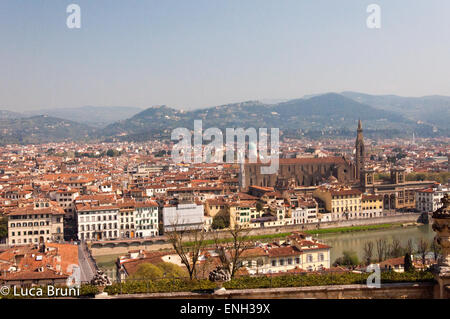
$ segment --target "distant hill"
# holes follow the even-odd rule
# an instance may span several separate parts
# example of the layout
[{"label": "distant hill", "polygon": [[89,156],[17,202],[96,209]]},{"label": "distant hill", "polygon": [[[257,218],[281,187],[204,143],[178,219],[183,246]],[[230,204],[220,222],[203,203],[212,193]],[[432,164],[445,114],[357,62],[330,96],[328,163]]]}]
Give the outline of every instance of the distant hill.
[{"label": "distant hill", "polygon": [[363,120],[365,136],[374,138],[411,137],[414,132],[417,137],[450,136],[449,115],[450,98],[438,96],[418,98],[405,98],[394,96],[374,96],[352,92],[344,92],[343,94],[329,93],[274,103],[265,103],[258,101],[249,101],[188,111],[179,110],[165,106],[157,106],[142,110],[138,108],[120,107],[88,107],[35,111],[48,114],[28,117],[22,114],[8,111],[0,111],[0,143],[42,143],[67,140],[86,141],[145,141],[149,139],[170,138],[171,131],[179,126],[193,130],[194,120],[203,119],[203,130],[209,127],[226,128],[279,128],[285,137],[308,137],[312,138],[333,137],[354,137],[358,119]]},{"label": "distant hill", "polygon": [[86,125],[71,121],[43,115],[24,118],[8,119],[0,119],[0,144],[35,144],[51,142],[58,142],[68,140],[89,140],[96,130]]},{"label": "distant hill", "polygon": [[358,102],[370,105],[376,108],[396,112],[402,114],[409,119],[415,121],[419,121],[439,127],[443,129],[449,128],[450,118],[450,97],[437,95],[420,97],[404,97],[393,95],[372,95],[355,92],[342,92],[341,94]]},{"label": "distant hill", "polygon": [[5,110],[0,110],[0,120],[15,119],[25,117],[23,114],[11,111]]},{"label": "distant hill", "polygon": [[69,120],[97,127],[103,127],[114,122],[129,118],[143,110],[140,108],[134,107],[112,106],[114,107],[107,106],[103,107],[93,106],[82,106],[84,107],[63,108],[59,108],[35,110],[27,112],[24,114],[35,115],[46,115]]},{"label": "distant hill", "polygon": [[275,127],[288,131],[294,131],[302,135],[314,132],[313,136],[335,136],[336,132],[351,132],[347,134],[354,134],[357,121],[360,117],[364,122],[364,128],[378,137],[382,137],[385,130],[387,137],[393,134],[409,136],[415,131],[418,136],[433,135],[432,127],[427,125],[420,125],[398,113],[379,109],[335,93],[326,94],[274,104],[267,104],[257,101],[250,101],[213,107],[191,111],[180,111],[164,106],[150,108],[137,114],[129,119],[109,125],[98,133],[106,137],[118,137],[123,140],[143,140],[151,137],[156,133],[170,136],[170,131],[177,127],[193,128],[194,119],[203,119],[203,128],[216,127],[221,129],[241,127],[270,128]]}]

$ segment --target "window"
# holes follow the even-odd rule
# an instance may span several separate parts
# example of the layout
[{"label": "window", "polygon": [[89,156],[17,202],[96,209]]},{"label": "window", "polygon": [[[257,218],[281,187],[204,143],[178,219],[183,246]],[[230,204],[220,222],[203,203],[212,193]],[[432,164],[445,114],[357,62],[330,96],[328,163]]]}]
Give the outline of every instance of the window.
[{"label": "window", "polygon": [[277,264],[276,260],[272,260],[271,265],[272,263],[272,265],[274,268]]}]

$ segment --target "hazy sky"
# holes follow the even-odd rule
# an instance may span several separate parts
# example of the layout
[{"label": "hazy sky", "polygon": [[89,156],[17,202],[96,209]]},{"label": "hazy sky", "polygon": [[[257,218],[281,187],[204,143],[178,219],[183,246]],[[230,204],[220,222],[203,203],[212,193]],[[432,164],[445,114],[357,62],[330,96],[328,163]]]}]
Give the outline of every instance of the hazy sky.
[{"label": "hazy sky", "polygon": [[[435,94],[450,95],[450,1],[446,0],[339,0],[278,0],[139,0],[32,0],[0,0],[0,109],[19,110],[55,107],[70,107],[87,105],[147,107],[160,104],[187,109],[258,99],[298,98],[306,94],[334,91],[352,90],[369,93],[414,96]],[[66,8],[71,2],[81,6],[81,29],[68,29],[66,25]],[[381,29],[368,29],[366,7],[374,2],[381,6]]]}]

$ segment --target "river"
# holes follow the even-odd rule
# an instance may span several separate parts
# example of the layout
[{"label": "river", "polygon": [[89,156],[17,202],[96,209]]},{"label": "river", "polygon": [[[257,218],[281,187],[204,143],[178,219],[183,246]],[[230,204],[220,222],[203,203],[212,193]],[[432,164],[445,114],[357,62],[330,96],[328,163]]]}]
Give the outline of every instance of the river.
[{"label": "river", "polygon": [[394,238],[399,240],[404,248],[410,238],[413,240],[414,245],[417,245],[421,238],[431,243],[435,235],[431,227],[431,224],[417,226],[399,227],[378,230],[362,231],[347,233],[323,234],[315,236],[328,245],[332,246],[331,251],[331,264],[339,257],[342,256],[343,251],[347,250],[356,252],[360,260],[363,258],[363,248],[365,243],[372,240],[374,244],[374,257],[376,254],[376,240],[381,239],[386,239],[390,244]]},{"label": "river", "polygon": [[[363,249],[365,242],[373,241],[374,245],[374,258],[376,255],[376,240],[381,239],[386,239],[390,244],[394,238],[399,240],[404,248],[410,238],[416,246],[422,237],[430,243],[430,245],[436,233],[432,231],[431,224],[425,225],[401,227],[397,227],[386,229],[377,230],[361,231],[346,233],[341,233],[312,235],[321,241],[331,246],[331,265],[345,250],[356,251],[361,262],[363,255]],[[96,260],[99,267],[106,272],[109,277],[114,280],[116,279],[116,274],[114,262],[119,255],[115,254],[116,255],[109,255],[96,257]]]}]

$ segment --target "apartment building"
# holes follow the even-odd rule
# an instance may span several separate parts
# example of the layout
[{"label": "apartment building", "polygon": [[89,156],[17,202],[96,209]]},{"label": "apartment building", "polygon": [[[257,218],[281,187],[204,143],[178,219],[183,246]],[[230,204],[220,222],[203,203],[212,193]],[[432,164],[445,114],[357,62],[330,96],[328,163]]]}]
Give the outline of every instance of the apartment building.
[{"label": "apartment building", "polygon": [[446,188],[441,187],[435,188],[437,189],[429,188],[425,189],[416,191],[416,196],[415,200],[416,204],[416,209],[420,212],[434,212],[439,208],[443,206],[441,201],[445,194],[450,194],[450,190]]},{"label": "apartment building", "polygon": [[357,217],[364,218],[381,217],[383,214],[383,196],[381,195],[369,195],[363,194],[361,198],[361,211]]},{"label": "apartment building", "polygon": [[63,240],[64,214],[64,210],[54,202],[50,202],[49,200],[35,200],[32,205],[17,208],[7,215],[8,217],[8,245],[18,245],[35,244],[47,242],[55,242]]},{"label": "apartment building", "polygon": [[119,238],[135,238],[135,201],[125,201],[117,203],[119,208],[118,217],[120,231],[119,229]]},{"label": "apartment building", "polygon": [[119,207],[114,204],[100,204],[93,202],[89,203],[81,203],[76,205],[76,212],[78,227],[78,239],[82,241],[93,240],[115,239],[119,237],[119,222],[118,218],[119,212]]},{"label": "apartment building", "polygon": [[353,219],[359,218],[359,215],[362,211],[362,193],[360,190],[347,188],[333,187],[319,187],[313,192],[313,196],[321,200],[324,204],[326,212],[331,213],[332,220],[336,220]]},{"label": "apartment building", "polygon": [[294,224],[301,224],[314,223],[318,222],[318,206],[317,202],[313,199],[305,200],[302,199],[298,200],[298,207],[292,208],[292,219]]},{"label": "apartment building", "polygon": [[76,198],[80,195],[78,190],[76,189],[66,188],[68,189],[60,189],[55,192],[52,197],[53,197],[60,207],[62,207],[64,211],[67,215],[74,216],[75,214],[75,206],[74,202]]},{"label": "apartment building", "polygon": [[145,202],[139,202],[135,204],[135,221],[136,237],[149,237],[158,236],[159,232],[158,211],[158,206],[156,202],[152,201]]},{"label": "apartment building", "polygon": [[287,272],[295,269],[309,271],[318,271],[330,268],[330,251],[331,247],[321,243],[311,237],[296,233],[289,237],[285,240],[268,244],[261,244],[257,247],[244,251],[240,262],[243,267],[245,267],[250,274],[262,274]]}]

